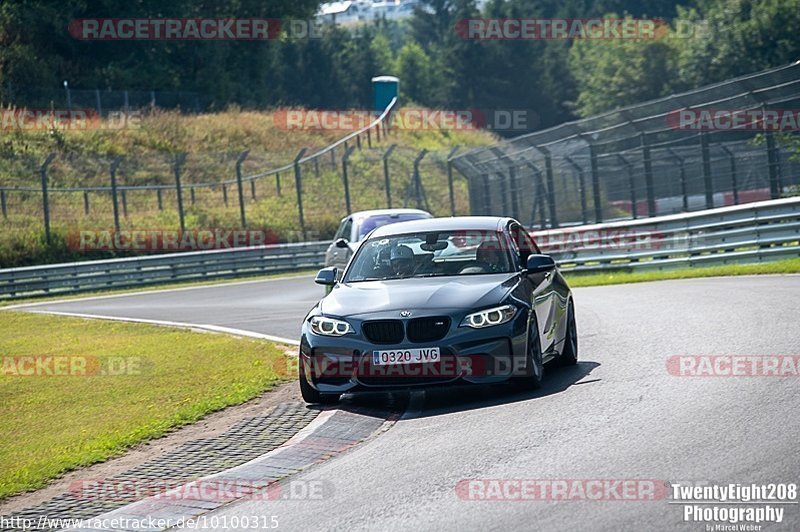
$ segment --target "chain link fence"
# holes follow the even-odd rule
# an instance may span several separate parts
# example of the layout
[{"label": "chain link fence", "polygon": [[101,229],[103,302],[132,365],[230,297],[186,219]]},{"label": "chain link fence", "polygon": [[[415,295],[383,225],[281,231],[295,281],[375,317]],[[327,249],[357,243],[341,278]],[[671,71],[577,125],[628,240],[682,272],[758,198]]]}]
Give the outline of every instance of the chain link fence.
[{"label": "chain link fence", "polygon": [[[75,238],[79,231],[173,230],[188,231],[200,229],[253,229],[269,233],[266,243],[307,241],[331,238],[342,217],[355,211],[391,207],[421,208],[440,216],[468,212],[467,184],[465,179],[455,179],[449,161],[455,149],[427,151],[397,144],[397,135],[390,127],[389,110],[372,124],[327,146],[304,149],[295,155],[251,151],[145,154],[123,157],[54,152],[44,158],[18,152],[0,159],[0,199],[2,204],[0,244],[7,250],[24,241],[28,246],[42,234],[44,246]],[[22,265],[12,256],[0,256],[0,266]],[[44,262],[80,258],[58,256]]]},{"label": "chain link fence", "polygon": [[106,116],[114,112],[126,112],[145,108],[178,109],[182,111],[196,113],[206,111],[211,107],[211,99],[207,96],[193,91],[165,91],[89,89],[76,89],[66,86],[62,89],[35,87],[18,87],[8,84],[0,87],[0,101],[5,105],[12,105],[18,108],[60,109],[91,110],[99,116]]},{"label": "chain link fence", "polygon": [[[782,145],[783,136],[797,136],[798,124],[781,127],[766,127],[770,122],[763,120],[740,127],[724,127],[735,117],[767,116],[764,111],[775,111],[772,115],[800,120],[800,62],[624,108],[469,151],[452,159],[452,165],[469,180],[470,211],[474,214],[510,215],[535,228],[553,227],[670,214],[780,197],[800,182],[800,162],[793,150]],[[712,117],[728,118],[722,125]]]}]

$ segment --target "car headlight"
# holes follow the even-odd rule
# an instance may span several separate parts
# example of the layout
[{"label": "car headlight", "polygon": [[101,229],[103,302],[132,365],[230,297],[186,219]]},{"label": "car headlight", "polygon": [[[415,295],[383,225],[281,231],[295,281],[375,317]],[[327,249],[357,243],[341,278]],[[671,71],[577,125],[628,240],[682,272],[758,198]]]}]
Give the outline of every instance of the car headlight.
[{"label": "car headlight", "polygon": [[346,321],[322,316],[313,316],[310,321],[310,326],[313,333],[318,335],[329,336],[342,336],[353,331],[350,325]]},{"label": "car headlight", "polygon": [[499,325],[506,323],[512,319],[516,313],[517,308],[512,305],[503,305],[467,315],[460,325],[475,328],[482,328]]}]

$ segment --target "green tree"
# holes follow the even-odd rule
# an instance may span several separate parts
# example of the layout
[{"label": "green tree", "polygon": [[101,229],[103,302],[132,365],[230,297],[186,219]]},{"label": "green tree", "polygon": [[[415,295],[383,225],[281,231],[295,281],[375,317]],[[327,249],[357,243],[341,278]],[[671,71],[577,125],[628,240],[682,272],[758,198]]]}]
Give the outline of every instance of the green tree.
[{"label": "green tree", "polygon": [[[578,115],[584,117],[662,96],[665,92],[674,72],[671,49],[664,40],[579,40],[573,43],[569,55],[569,68],[577,83],[578,95],[574,106]],[[608,18],[619,18],[614,15],[607,15]]]}]

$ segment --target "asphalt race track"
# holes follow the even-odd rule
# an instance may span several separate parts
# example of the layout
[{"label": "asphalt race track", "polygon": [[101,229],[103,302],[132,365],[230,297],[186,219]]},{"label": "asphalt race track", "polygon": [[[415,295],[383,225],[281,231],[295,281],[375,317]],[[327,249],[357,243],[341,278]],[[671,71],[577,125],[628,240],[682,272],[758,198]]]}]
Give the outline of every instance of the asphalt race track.
[{"label": "asphalt race track", "polygon": [[[513,387],[438,389],[418,394],[406,416],[385,433],[339,457],[320,464],[299,475],[298,479],[321,479],[334,485],[333,495],[319,500],[244,501],[226,506],[212,516],[277,516],[280,530],[416,530],[530,529],[555,530],[706,530],[704,523],[683,521],[683,505],[668,500],[486,501],[459,497],[456,488],[460,481],[475,479],[606,479],[610,481],[632,479],[705,483],[797,483],[800,470],[800,398],[798,377],[682,377],[669,374],[666,361],[673,355],[800,355],[800,275],[698,279],[575,289],[581,363],[573,368],[549,368],[541,391],[527,393]],[[295,278],[35,306],[41,310],[214,324],[291,338],[298,335],[300,319],[323,291],[308,278]],[[781,524],[767,524],[762,530],[800,530],[800,506],[787,503]],[[364,401],[378,406],[387,398],[380,395],[344,400],[341,408]]]}]

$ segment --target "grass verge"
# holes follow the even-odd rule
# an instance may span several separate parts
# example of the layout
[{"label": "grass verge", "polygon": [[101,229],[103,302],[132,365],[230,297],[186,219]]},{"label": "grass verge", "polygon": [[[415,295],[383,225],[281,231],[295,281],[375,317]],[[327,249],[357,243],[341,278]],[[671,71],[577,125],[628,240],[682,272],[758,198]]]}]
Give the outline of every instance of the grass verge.
[{"label": "grass verge", "polygon": [[[0,434],[0,499],[42,487],[50,480],[68,471],[106,460],[143,441],[161,436],[172,429],[194,422],[211,412],[248,401],[287,378],[283,350],[268,342],[147,325],[86,320],[7,311],[0,313],[0,358],[3,364],[0,373],[0,416],[5,428]],[[66,375],[37,375],[47,371],[43,366],[30,376],[17,375],[35,368],[18,357],[69,357]],[[58,365],[49,364],[50,371],[58,371]]]},{"label": "grass verge", "polygon": [[687,268],[664,271],[604,273],[598,274],[572,274],[564,272],[568,282],[571,288],[664,280],[726,276],[800,273],[800,259],[790,259],[765,263],[743,264]]}]

